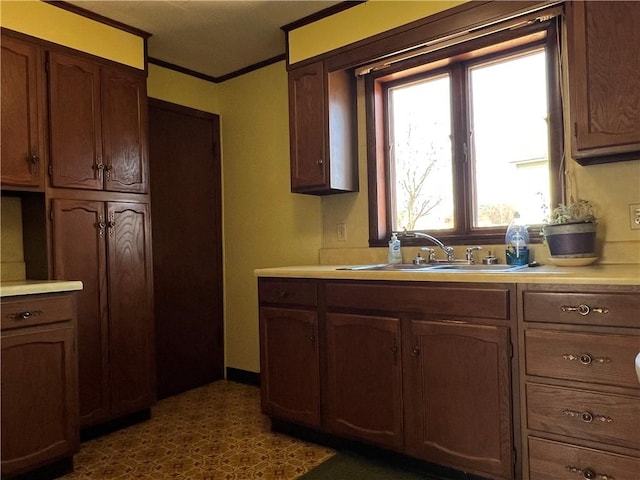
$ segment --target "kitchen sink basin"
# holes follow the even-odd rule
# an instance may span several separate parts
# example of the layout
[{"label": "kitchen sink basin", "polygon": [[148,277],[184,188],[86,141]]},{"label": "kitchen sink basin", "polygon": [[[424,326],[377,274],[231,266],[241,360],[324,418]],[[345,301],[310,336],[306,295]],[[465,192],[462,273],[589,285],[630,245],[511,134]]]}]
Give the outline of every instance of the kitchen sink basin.
[{"label": "kitchen sink basin", "polygon": [[518,265],[496,264],[441,264],[439,265],[433,265],[432,268],[439,271],[448,271],[471,272],[513,272],[528,268],[528,265]]},{"label": "kitchen sink basin", "polygon": [[372,271],[400,271],[431,272],[473,272],[478,273],[501,272],[513,272],[528,268],[527,265],[520,266],[516,265],[495,264],[491,265],[479,264],[453,264],[437,263],[435,264],[418,265],[412,264],[389,264],[361,265],[357,266],[340,268],[341,270]]}]

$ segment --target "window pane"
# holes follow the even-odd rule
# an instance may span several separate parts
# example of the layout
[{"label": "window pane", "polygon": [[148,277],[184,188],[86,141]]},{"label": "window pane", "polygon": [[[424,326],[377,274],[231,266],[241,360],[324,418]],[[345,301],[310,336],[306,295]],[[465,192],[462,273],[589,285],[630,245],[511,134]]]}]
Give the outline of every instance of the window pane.
[{"label": "window pane", "polygon": [[508,225],[515,211],[519,212],[524,221],[530,224],[542,224],[545,214],[544,210],[549,204],[550,192],[549,177],[546,74],[544,50],[539,49],[532,52],[480,65],[470,68],[472,155],[475,167],[474,176],[475,197],[473,227],[487,227]]},{"label": "window pane", "polygon": [[454,228],[451,133],[450,80],[448,74],[416,82],[395,87],[389,89],[389,120],[392,228],[396,230],[438,230]]}]

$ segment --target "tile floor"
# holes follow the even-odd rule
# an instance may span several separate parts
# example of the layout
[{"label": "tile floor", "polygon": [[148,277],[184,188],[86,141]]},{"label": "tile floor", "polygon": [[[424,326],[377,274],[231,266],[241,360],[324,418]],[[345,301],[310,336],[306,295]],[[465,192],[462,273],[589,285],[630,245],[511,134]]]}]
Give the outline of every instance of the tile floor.
[{"label": "tile floor", "polygon": [[187,479],[192,480],[294,480],[333,455],[333,450],[271,432],[269,419],[260,413],[259,388],[228,381],[219,381],[158,402],[152,409],[152,419],[99,438],[83,443],[80,451],[74,458],[75,471],[59,478],[63,480]]}]

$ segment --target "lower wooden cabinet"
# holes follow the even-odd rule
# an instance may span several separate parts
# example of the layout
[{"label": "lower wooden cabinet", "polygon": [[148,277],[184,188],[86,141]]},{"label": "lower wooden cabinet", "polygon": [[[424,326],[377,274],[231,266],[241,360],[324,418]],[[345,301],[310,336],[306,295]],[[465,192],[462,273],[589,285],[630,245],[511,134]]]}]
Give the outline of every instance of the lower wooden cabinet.
[{"label": "lower wooden cabinet", "polygon": [[325,426],[331,433],[360,440],[399,451],[403,450],[403,411],[400,320],[396,318],[366,315],[327,313],[325,325],[326,347],[326,385]]},{"label": "lower wooden cabinet", "polygon": [[[304,280],[259,278],[262,394],[264,413],[278,419],[314,427],[325,432],[403,453],[424,460],[493,479],[510,480],[519,476],[515,452],[519,437],[514,419],[513,397],[518,394],[511,376],[518,372],[513,366],[512,340],[515,336],[515,306],[508,301],[516,286],[506,284],[478,285],[372,282]],[[473,306],[465,302],[473,298]]]},{"label": "lower wooden cabinet", "polygon": [[289,308],[274,308],[262,307],[260,314],[262,407],[265,413],[313,427],[320,427],[320,400],[319,363],[317,339],[317,314],[311,311]]},{"label": "lower wooden cabinet", "polygon": [[407,452],[420,458],[459,469],[497,478],[510,478],[513,474],[512,405],[511,398],[510,335],[508,327],[432,321],[410,321],[405,344],[406,367],[405,372]]},{"label": "lower wooden cabinet", "polygon": [[72,457],[79,449],[77,370],[75,331],[75,309],[73,294],[49,294],[2,298],[1,369],[1,417],[2,443],[1,462],[2,478],[6,478],[33,470],[59,460]]}]

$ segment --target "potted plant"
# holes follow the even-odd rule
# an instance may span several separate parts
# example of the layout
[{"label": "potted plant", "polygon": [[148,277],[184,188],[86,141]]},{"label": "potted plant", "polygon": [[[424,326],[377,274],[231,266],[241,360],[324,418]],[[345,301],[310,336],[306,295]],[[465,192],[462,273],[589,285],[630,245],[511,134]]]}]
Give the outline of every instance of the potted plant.
[{"label": "potted plant", "polygon": [[552,257],[564,258],[595,257],[596,233],[597,221],[591,201],[579,199],[575,201],[571,197],[571,203],[561,204],[552,210],[549,222],[543,226],[543,234],[548,245]]}]

